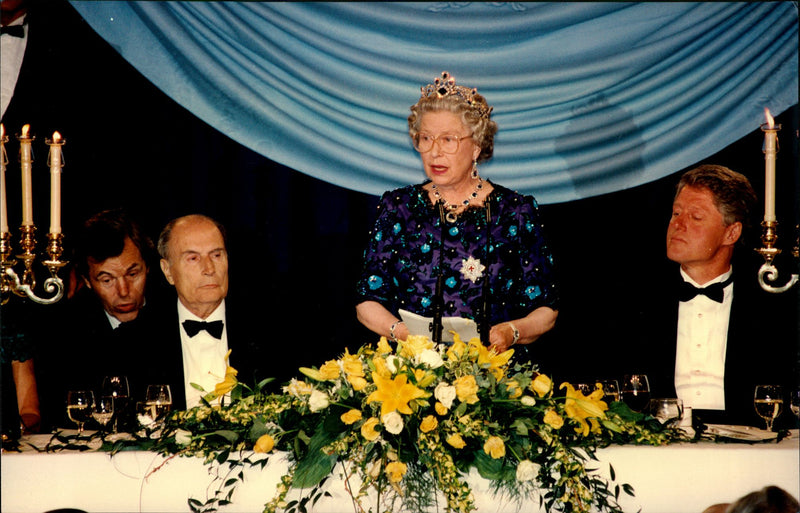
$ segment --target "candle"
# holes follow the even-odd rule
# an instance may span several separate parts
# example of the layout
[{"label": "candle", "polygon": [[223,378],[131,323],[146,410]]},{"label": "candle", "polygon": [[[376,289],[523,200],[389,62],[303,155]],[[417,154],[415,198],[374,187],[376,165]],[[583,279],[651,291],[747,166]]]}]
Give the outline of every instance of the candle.
[{"label": "candle", "polygon": [[7,161],[7,156],[5,148],[5,144],[9,138],[6,136],[4,126],[0,123],[0,233],[9,233],[8,224],[6,188],[6,183],[5,176]]},{"label": "candle", "polygon": [[55,234],[61,233],[61,169],[63,164],[62,159],[62,147],[66,142],[57,131],[53,133],[52,140],[46,140],[46,143],[50,146],[49,161],[51,184],[50,221],[50,233]]},{"label": "candle", "polygon": [[23,126],[21,134],[17,137],[20,143],[20,154],[22,181],[22,226],[33,226],[32,199],[32,184],[31,171],[33,159],[31,145],[34,137],[29,135],[30,125],[27,124]]},{"label": "candle", "polygon": [[781,127],[775,127],[774,119],[770,114],[769,109],[765,107],[765,114],[767,122],[760,127],[765,134],[765,138],[762,150],[765,155],[765,207],[764,222],[772,222],[776,221],[775,208],[775,169],[776,157],[778,149],[777,140],[777,132]]}]

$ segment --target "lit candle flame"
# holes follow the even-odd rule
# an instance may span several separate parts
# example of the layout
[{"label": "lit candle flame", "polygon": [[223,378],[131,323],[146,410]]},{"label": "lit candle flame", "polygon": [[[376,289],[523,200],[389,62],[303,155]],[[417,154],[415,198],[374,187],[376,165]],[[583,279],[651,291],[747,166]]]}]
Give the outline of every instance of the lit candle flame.
[{"label": "lit candle flame", "polygon": [[61,139],[61,134],[57,131],[56,130],[53,134],[53,138],[52,138],[54,143],[59,143]]},{"label": "lit candle flame", "polygon": [[30,125],[29,124],[25,124],[22,128],[22,129],[21,133],[22,137],[28,137],[28,133],[30,128]]},{"label": "lit candle flame", "polygon": [[768,108],[764,109],[767,122],[767,124],[769,129],[773,129],[775,125],[774,120],[774,118],[772,117]]}]

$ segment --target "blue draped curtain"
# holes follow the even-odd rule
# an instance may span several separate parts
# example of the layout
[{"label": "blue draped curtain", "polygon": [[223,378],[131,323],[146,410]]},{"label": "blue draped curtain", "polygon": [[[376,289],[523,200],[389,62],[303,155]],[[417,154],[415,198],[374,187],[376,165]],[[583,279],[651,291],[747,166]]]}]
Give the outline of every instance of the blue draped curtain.
[{"label": "blue draped curtain", "polygon": [[632,3],[323,3],[71,1],[74,7],[122,56],[165,93],[214,128],[273,161],[334,184],[373,195],[423,178],[420,163],[408,140],[406,117],[422,86],[446,69],[462,84],[477,87],[494,107],[494,118],[500,126],[493,160],[482,167],[482,175],[525,193],[535,194],[540,203],[557,203],[629,188],[669,175],[716,152],[754,130],[764,121],[764,107],[776,115],[798,102],[798,14],[796,2]]}]

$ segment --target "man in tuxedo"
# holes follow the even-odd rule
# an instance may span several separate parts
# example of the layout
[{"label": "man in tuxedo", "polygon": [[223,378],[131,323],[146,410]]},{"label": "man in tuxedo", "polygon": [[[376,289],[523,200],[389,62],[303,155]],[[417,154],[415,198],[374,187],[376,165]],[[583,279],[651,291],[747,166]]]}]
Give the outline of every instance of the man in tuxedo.
[{"label": "man in tuxedo", "polygon": [[766,293],[757,285],[756,266],[746,265],[748,254],[737,260],[735,251],[758,199],[746,177],[722,166],[703,165],[684,174],[677,185],[666,240],[666,257],[681,266],[665,274],[666,282],[655,287],[655,295],[644,312],[643,323],[634,334],[646,355],[639,353],[639,370],[648,374],[654,397],[679,397],[702,422],[761,425],[753,406],[754,387],[758,384],[780,384],[789,390],[795,385],[792,373],[797,337],[796,311],[790,298]]},{"label": "man in tuxedo", "polygon": [[[162,374],[173,390],[173,404],[176,409],[190,408],[201,403],[201,398],[224,379],[227,363],[237,369],[239,380],[252,386],[258,368],[265,363],[259,356],[256,337],[262,333],[247,329],[248,321],[243,310],[229,309],[226,299],[228,295],[228,254],[224,227],[211,218],[200,215],[188,215],[169,222],[162,231],[158,243],[161,269],[168,283],[174,286],[177,294],[177,307],[168,307],[171,330],[177,330],[177,343],[170,342],[166,352],[164,369],[169,372]],[[201,386],[204,391],[197,390],[193,384]],[[231,355],[226,363],[226,355],[230,349]]]},{"label": "man in tuxedo", "polygon": [[99,212],[87,220],[76,238],[75,265],[77,278],[70,283],[70,299],[54,309],[55,323],[63,337],[55,339],[43,333],[38,337],[45,348],[43,356],[45,363],[39,374],[42,382],[41,393],[51,422],[58,423],[65,421],[63,404],[68,390],[87,389],[99,393],[103,377],[112,374],[126,375],[130,383],[130,394],[134,396],[143,395],[146,384],[142,371],[131,356],[142,340],[150,337],[154,327],[154,298],[146,299],[147,279],[154,253],[152,241],[146,236],[138,224],[121,209]]}]

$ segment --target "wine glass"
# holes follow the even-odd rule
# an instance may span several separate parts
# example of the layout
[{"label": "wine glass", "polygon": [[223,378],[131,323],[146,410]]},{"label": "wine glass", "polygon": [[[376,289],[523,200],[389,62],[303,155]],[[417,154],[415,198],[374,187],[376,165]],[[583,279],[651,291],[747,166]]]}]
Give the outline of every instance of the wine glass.
[{"label": "wine glass", "polygon": [[114,399],[110,396],[103,396],[101,395],[94,403],[92,411],[92,416],[97,423],[98,423],[104,431],[108,423],[112,420],[114,413]]},{"label": "wine glass", "polygon": [[604,394],[604,398],[607,403],[619,401],[620,397],[619,385],[617,380],[600,380],[599,382],[602,386]]},{"label": "wine glass", "polygon": [[765,420],[768,431],[772,431],[773,420],[778,417],[782,411],[783,407],[783,394],[782,387],[778,385],[759,385],[755,387],[754,400],[754,406],[757,414]]},{"label": "wine glass", "polygon": [[648,377],[644,374],[630,374],[624,376],[621,391],[621,399],[634,411],[641,412],[647,407],[650,400],[650,389]]},{"label": "wine glass", "polygon": [[651,400],[649,406],[651,414],[662,424],[674,425],[679,423],[683,416],[683,401],[678,398],[656,398]]},{"label": "wine glass", "polygon": [[129,393],[129,388],[127,376],[122,375],[109,375],[103,379],[101,395],[104,396],[112,397],[114,402],[114,417],[112,427],[112,432],[117,433],[120,426],[119,418],[124,415],[127,410]]},{"label": "wine glass", "polygon": [[83,433],[83,427],[85,423],[92,418],[92,406],[94,403],[94,395],[92,391],[82,390],[68,391],[67,402],[67,413],[70,420],[78,425],[78,434]]},{"label": "wine glass", "polygon": [[151,417],[155,420],[167,414],[171,409],[172,402],[170,386],[165,384],[155,384],[147,386],[146,393],[145,407],[149,412]]}]

